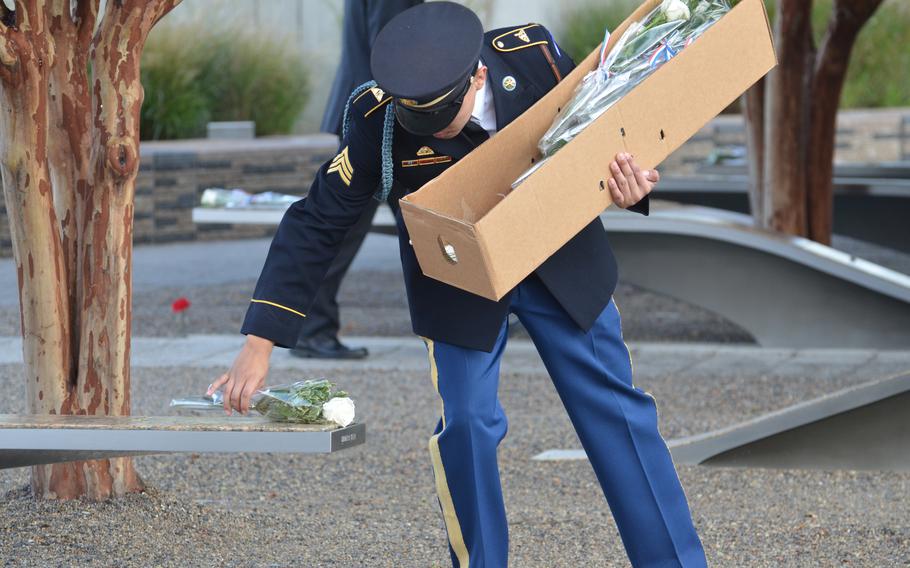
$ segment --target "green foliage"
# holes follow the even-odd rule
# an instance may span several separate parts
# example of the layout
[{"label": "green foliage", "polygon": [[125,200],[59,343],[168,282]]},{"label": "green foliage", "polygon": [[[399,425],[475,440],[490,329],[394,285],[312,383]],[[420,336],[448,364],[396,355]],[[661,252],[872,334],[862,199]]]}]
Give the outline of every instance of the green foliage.
[{"label": "green foliage", "polygon": [[580,62],[601,43],[606,29],[614,30],[641,3],[635,0],[593,1],[591,3],[571,9],[566,13],[561,33],[558,41],[561,49],[567,52],[575,62]]},{"label": "green foliage", "polygon": [[861,31],[853,50],[841,101],[841,107],[889,107],[910,106],[910,80],[908,76],[910,65],[910,7],[904,0],[886,0]]},{"label": "green foliage", "polygon": [[144,91],[144,97],[141,113],[140,131],[142,139],[171,139],[203,136],[211,114],[211,96],[206,90],[202,77],[205,60],[212,56],[212,51],[194,35],[183,37],[183,31],[172,28],[166,28],[152,33],[144,50],[141,65],[141,79]]},{"label": "green foliage", "polygon": [[[910,84],[905,70],[910,69],[910,25],[910,5],[904,0],[886,0],[862,30],[854,47],[841,102],[841,108],[900,106],[910,106]],[[593,1],[589,4],[574,8],[566,14],[559,43],[578,63],[600,44],[606,27],[613,30],[641,3],[636,0],[616,0],[607,2]],[[832,0],[815,0],[813,4],[812,25],[816,42],[821,43],[831,14]],[[774,0],[765,0],[772,23],[776,13]]]},{"label": "green foliage", "polygon": [[255,120],[257,135],[282,134],[289,133],[308,100],[310,87],[305,63],[301,55],[281,42],[271,37],[219,27],[205,27],[191,23],[165,25],[152,33],[143,53],[142,78],[145,95],[142,111],[141,133],[144,139],[167,139],[205,136],[205,124],[211,120]]}]

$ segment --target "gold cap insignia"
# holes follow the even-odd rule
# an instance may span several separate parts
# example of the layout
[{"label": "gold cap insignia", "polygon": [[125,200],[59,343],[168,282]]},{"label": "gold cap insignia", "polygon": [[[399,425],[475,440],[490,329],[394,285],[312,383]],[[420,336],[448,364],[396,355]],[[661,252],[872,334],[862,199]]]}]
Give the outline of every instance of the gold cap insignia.
[{"label": "gold cap insignia", "polygon": [[327,173],[337,173],[346,186],[350,186],[354,171],[349,158],[349,148],[347,145],[331,162],[329,168],[327,169]]},{"label": "gold cap insignia", "polygon": [[513,34],[522,41],[526,43],[530,43],[530,39],[528,35],[524,29],[520,29],[517,33]]},{"label": "gold cap insignia", "polygon": [[422,146],[417,152],[417,156],[427,156],[434,155],[435,152],[429,147],[427,146]]}]

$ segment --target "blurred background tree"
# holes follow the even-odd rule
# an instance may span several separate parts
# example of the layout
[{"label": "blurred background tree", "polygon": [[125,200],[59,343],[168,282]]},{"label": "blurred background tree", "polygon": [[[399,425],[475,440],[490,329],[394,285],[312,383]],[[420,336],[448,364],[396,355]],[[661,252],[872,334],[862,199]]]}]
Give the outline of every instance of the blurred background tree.
[{"label": "blurred background tree", "polygon": [[191,20],[165,24],[156,29],[149,38],[142,59],[142,81],[145,92],[141,130],[143,139],[170,139],[204,137],[208,121],[249,120],[256,122],[256,135],[289,134],[309,99],[310,85],[306,62],[301,53],[282,38],[259,34],[236,25]]},{"label": "blurred background tree", "polygon": [[[910,106],[906,69],[910,69],[910,4],[904,0],[764,0],[775,29],[775,39],[780,65],[725,112],[745,112],[751,177],[750,204],[757,225],[830,244],[833,202],[832,180],[836,113],[837,108]],[[618,0],[608,3],[591,3],[568,12],[560,39],[562,47],[578,62],[600,44],[605,28],[614,29],[639,5],[638,0]]]}]

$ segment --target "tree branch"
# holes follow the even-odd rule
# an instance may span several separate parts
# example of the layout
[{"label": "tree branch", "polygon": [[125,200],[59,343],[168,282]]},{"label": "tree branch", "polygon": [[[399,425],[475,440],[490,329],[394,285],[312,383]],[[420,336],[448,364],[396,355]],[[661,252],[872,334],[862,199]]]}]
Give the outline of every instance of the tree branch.
[{"label": "tree branch", "polygon": [[77,35],[80,49],[88,50],[94,33],[98,15],[99,7],[99,0],[78,0],[74,16],[78,30]]},{"label": "tree branch", "polygon": [[881,4],[883,0],[836,0],[828,28],[824,37],[811,75],[813,100],[810,110],[810,123],[806,167],[813,174],[808,178],[807,189],[809,235],[812,239],[825,244],[829,243],[833,226],[833,165],[835,148],[837,112],[852,50],[861,29]]},{"label": "tree branch", "polygon": [[45,9],[46,0],[33,0],[26,2],[22,0],[15,0],[15,7],[17,28],[24,32],[31,31],[33,26],[37,26],[39,31],[43,31],[44,22],[42,15]]}]

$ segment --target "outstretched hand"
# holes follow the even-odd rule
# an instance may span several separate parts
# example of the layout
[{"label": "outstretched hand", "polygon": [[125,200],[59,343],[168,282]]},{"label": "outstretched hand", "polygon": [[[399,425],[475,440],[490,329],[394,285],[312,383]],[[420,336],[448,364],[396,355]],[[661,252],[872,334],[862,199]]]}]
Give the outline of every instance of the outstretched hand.
[{"label": "outstretched hand", "polygon": [[607,182],[610,189],[614,204],[622,208],[627,208],[637,203],[643,198],[648,195],[660,178],[658,170],[641,170],[634,162],[633,158],[630,154],[622,152],[617,154],[614,160],[610,164],[610,169],[612,176]]},{"label": "outstretched hand", "polygon": [[248,335],[245,343],[229,371],[221,376],[208,387],[207,395],[211,396],[219,387],[224,386],[224,410],[229,416],[234,409],[243,414],[248,412],[252,395],[264,385],[269,366],[269,358],[274,345],[272,341],[256,336]]}]

